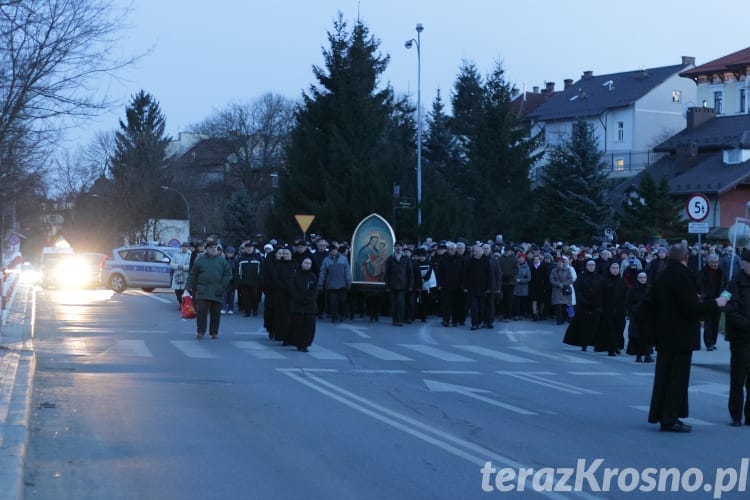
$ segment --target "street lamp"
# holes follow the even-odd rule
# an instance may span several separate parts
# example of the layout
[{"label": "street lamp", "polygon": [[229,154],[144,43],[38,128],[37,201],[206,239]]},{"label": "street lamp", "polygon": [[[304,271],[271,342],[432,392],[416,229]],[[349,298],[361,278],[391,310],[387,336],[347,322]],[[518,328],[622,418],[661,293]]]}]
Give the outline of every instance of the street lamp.
[{"label": "street lamp", "polygon": [[175,189],[168,186],[163,185],[160,189],[167,191],[173,191],[177,193],[183,200],[185,204],[186,208],[188,225],[188,239],[190,236],[190,209],[189,204],[186,198],[183,193]]},{"label": "street lamp", "polygon": [[405,42],[405,46],[408,50],[414,45],[416,45],[418,65],[417,105],[417,230],[418,242],[421,237],[422,209],[421,203],[422,199],[422,186],[421,163],[422,134],[421,101],[421,33],[424,29],[421,23],[416,24],[417,39],[410,39]]}]

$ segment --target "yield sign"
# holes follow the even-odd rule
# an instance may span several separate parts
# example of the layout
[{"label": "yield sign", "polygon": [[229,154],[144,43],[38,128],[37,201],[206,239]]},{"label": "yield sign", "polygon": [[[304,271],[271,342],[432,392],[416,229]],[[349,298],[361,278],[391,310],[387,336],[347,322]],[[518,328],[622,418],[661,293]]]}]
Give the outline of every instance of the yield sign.
[{"label": "yield sign", "polygon": [[302,232],[306,233],[315,218],[315,215],[298,214],[294,216]]}]

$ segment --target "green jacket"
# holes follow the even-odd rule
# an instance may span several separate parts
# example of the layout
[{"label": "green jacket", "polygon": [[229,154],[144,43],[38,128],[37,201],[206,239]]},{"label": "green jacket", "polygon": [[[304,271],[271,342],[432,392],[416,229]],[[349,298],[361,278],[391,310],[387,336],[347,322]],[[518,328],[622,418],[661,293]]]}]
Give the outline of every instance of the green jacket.
[{"label": "green jacket", "polygon": [[199,256],[191,267],[186,285],[186,289],[191,290],[196,300],[207,300],[217,302],[222,302],[226,290],[232,278],[232,270],[230,265],[221,253],[214,258],[204,254]]}]

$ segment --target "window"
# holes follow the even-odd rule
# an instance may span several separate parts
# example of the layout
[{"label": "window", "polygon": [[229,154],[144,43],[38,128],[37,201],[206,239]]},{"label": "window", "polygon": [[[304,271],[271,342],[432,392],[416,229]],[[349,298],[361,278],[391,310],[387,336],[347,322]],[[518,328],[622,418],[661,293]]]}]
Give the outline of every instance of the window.
[{"label": "window", "polygon": [[740,89],[739,104],[739,112],[744,114],[747,110],[746,89],[742,88],[744,89]]},{"label": "window", "polygon": [[624,171],[624,166],[625,164],[624,159],[620,158],[617,158],[615,162],[615,171]]},{"label": "window", "polygon": [[619,142],[623,142],[624,140],[624,122],[620,121],[617,122],[616,141]]},{"label": "window", "polygon": [[721,91],[718,91],[714,92],[714,109],[716,114],[719,115],[723,113],[723,92]]},{"label": "window", "polygon": [[679,90],[673,90],[672,93],[672,102],[675,103],[680,103],[681,101],[681,91]]}]

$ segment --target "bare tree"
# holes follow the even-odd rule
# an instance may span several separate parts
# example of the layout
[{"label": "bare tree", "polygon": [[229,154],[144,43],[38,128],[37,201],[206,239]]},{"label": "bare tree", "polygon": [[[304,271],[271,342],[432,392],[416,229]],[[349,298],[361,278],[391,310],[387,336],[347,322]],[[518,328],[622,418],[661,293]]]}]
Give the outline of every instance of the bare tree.
[{"label": "bare tree", "polygon": [[[254,228],[244,228],[261,232],[263,228],[258,226],[264,219],[261,214],[270,201],[274,186],[274,174],[278,174],[284,167],[286,160],[286,148],[294,119],[294,101],[277,94],[268,93],[249,103],[233,103],[202,122],[190,127],[191,132],[203,134],[213,139],[223,139],[228,143],[231,153],[227,175],[231,180],[228,185],[234,186],[233,193],[225,193],[227,199],[237,193],[251,205],[247,208],[255,215]],[[224,213],[225,228],[233,227],[233,213]]]}]

